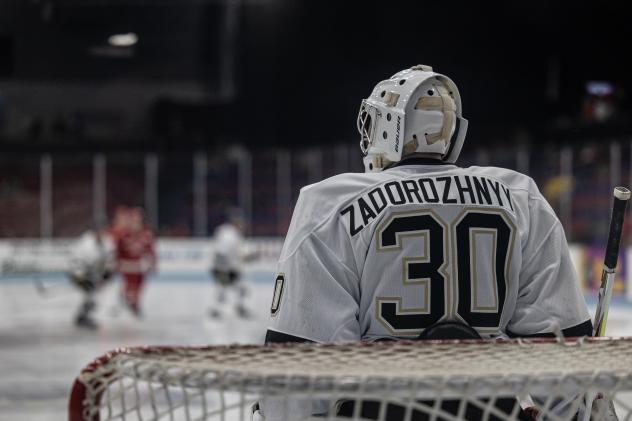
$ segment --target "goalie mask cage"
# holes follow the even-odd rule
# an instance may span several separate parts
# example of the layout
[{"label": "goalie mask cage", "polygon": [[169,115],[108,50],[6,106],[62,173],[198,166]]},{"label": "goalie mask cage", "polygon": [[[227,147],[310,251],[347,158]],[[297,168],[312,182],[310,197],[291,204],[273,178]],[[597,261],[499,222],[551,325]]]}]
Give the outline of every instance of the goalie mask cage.
[{"label": "goalie mask cage", "polygon": [[253,405],[257,402],[266,420],[366,420],[395,421],[484,419],[550,419],[554,420],[611,419],[632,420],[632,338],[575,338],[564,341],[552,339],[432,341],[409,341],[326,345],[302,344],[262,346],[246,345],[202,347],[149,347],[120,349],[95,360],[77,377],[70,397],[69,416],[70,421],[125,420],[251,420]]}]

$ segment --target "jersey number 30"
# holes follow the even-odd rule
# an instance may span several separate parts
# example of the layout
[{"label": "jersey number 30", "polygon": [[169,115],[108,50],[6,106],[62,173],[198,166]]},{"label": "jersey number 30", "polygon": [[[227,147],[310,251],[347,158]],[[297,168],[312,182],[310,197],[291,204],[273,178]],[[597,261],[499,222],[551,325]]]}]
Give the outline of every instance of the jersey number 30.
[{"label": "jersey number 30", "polygon": [[[450,227],[437,215],[430,211],[392,215],[377,231],[378,252],[402,252],[402,238],[417,237],[424,240],[424,256],[412,257],[403,257],[403,285],[419,285],[425,288],[426,294],[421,308],[403,308],[402,297],[376,297],[377,317],[395,336],[416,336],[424,329],[441,320],[450,312],[474,328],[495,328],[499,326],[507,289],[506,271],[510,256],[514,232],[513,226],[501,211],[466,210]],[[491,268],[492,280],[477,280],[477,264]],[[493,296],[493,304],[479,304],[481,281],[486,283],[487,302]],[[453,276],[457,282],[450,282],[451,277],[447,270],[450,258],[452,260]],[[480,234],[488,246],[476,248],[477,238]],[[454,303],[453,297],[457,297],[458,304]]]}]

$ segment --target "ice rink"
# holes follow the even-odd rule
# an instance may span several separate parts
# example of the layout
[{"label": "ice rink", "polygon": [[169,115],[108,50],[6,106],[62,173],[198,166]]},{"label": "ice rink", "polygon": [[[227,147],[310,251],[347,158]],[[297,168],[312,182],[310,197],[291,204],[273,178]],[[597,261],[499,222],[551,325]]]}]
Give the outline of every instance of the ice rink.
[{"label": "ice rink", "polygon": [[[219,320],[210,318],[208,312],[214,300],[213,284],[209,281],[197,280],[193,281],[159,280],[149,281],[144,296],[144,317],[138,321],[121,307],[118,300],[119,288],[117,279],[100,292],[97,318],[102,327],[97,331],[78,330],[72,323],[81,300],[81,294],[59,277],[44,277],[40,280],[47,288],[39,291],[34,277],[6,278],[0,281],[0,410],[0,421],[67,420],[68,394],[74,378],[86,364],[95,357],[118,347],[144,345],[176,345],[244,343],[262,343],[271,299],[272,289],[272,274],[268,277],[250,275],[245,282],[248,287],[247,303],[252,312],[252,317],[248,319],[238,318],[233,312]],[[632,335],[632,305],[615,301],[611,310],[608,328],[608,335]]]},{"label": "ice rink", "polygon": [[120,306],[118,280],[105,287],[101,292],[96,317],[101,325],[97,332],[76,328],[72,321],[81,301],[81,294],[68,283],[57,278],[43,279],[47,286],[46,293],[42,294],[33,278],[23,277],[19,279],[6,279],[0,282],[0,387],[0,421],[33,420],[67,420],[67,405],[69,392],[74,378],[86,364],[96,357],[118,347],[145,345],[177,345],[244,343],[263,343],[266,319],[271,301],[272,283],[248,281],[247,303],[252,312],[251,319],[241,319],[231,313],[218,320],[207,316],[214,299],[213,285],[210,281],[150,281],[144,295],[144,314],[141,320],[136,319]]}]

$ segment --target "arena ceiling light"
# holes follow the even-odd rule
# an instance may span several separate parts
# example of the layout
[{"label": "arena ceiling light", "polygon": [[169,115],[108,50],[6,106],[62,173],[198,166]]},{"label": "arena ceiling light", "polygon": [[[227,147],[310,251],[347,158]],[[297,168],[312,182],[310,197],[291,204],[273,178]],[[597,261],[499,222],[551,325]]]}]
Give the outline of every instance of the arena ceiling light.
[{"label": "arena ceiling light", "polygon": [[138,35],[132,32],[128,33],[111,35],[108,39],[108,44],[112,46],[119,47],[130,47],[134,45],[138,42]]}]

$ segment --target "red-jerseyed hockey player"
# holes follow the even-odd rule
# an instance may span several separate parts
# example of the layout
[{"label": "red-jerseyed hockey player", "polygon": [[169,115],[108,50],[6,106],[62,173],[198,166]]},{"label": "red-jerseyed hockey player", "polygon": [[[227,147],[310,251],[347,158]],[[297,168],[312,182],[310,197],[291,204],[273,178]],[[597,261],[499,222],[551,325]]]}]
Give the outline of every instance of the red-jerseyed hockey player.
[{"label": "red-jerseyed hockey player", "polygon": [[117,266],[123,278],[123,297],[126,304],[136,316],[140,316],[140,309],[139,300],[145,277],[149,272],[154,272],[156,265],[156,256],[154,244],[154,236],[152,232],[144,223],[144,214],[142,208],[131,208],[124,212],[123,226],[117,230],[116,242]]},{"label": "red-jerseyed hockey player", "polygon": [[107,233],[112,239],[115,243],[127,229],[127,222],[129,211],[129,207],[122,205],[116,207],[113,215],[111,223],[107,230]]}]

